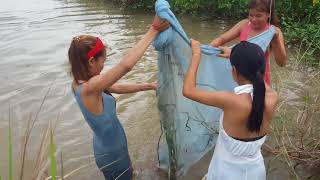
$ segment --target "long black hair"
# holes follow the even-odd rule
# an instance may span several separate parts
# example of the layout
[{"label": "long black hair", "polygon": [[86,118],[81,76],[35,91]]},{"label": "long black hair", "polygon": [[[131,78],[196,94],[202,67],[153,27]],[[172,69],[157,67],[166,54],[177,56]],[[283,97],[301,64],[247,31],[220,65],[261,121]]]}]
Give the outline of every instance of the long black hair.
[{"label": "long black hair", "polygon": [[266,91],[264,82],[265,62],[265,55],[262,49],[257,45],[246,41],[242,41],[232,49],[230,59],[231,65],[234,66],[237,71],[237,73],[241,75],[246,79],[252,82],[253,86],[253,93],[252,108],[247,125],[248,130],[252,132],[259,132],[262,122],[265,105],[265,91]]}]

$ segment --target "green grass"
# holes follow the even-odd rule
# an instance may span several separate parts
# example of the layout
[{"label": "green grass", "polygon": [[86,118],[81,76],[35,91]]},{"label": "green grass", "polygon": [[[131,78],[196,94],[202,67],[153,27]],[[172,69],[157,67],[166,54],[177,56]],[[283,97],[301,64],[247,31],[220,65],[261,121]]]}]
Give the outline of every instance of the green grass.
[{"label": "green grass", "polygon": [[53,131],[54,130],[50,129],[50,153],[51,169],[51,174],[52,180],[56,180],[56,167],[55,154],[54,139]]}]

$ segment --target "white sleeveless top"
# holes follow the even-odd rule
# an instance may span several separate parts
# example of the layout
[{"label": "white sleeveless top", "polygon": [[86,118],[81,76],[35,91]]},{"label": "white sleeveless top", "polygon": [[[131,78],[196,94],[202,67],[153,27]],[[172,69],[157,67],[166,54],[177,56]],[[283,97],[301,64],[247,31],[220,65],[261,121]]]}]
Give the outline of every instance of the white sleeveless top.
[{"label": "white sleeveless top", "polygon": [[[220,126],[219,135],[217,141],[212,159],[209,167],[207,176],[207,180],[266,180],[266,173],[265,169],[264,162],[261,152],[261,147],[266,139],[266,135],[262,138],[255,141],[247,142],[237,140],[229,136],[225,131],[223,127],[223,113],[220,119]],[[250,83],[246,85],[238,86],[234,90],[236,94],[250,93],[252,98],[253,91],[253,87]]]}]

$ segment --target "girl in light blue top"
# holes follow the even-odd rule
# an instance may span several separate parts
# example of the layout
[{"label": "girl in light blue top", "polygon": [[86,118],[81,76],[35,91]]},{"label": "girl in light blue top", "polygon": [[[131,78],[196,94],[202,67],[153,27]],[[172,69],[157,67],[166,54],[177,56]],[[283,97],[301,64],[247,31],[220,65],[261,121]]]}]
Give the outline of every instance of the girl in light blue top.
[{"label": "girl in light blue top", "polygon": [[68,53],[73,79],[72,87],[76,100],[85,119],[93,131],[93,146],[96,163],[100,170],[103,172],[105,179],[110,180],[118,179],[119,180],[128,180],[132,179],[132,170],[131,163],[128,151],[126,135],[122,126],[119,121],[116,111],[116,102],[111,93],[116,93],[123,94],[156,89],[156,84],[117,84],[116,82],[133,68],[133,67],[142,56],[158,33],[168,28],[169,24],[155,16],[153,24],[141,40],[132,48],[127,53],[118,64],[105,73],[100,73],[103,69],[106,58],[106,50],[104,44],[99,38],[88,35],[83,35],[73,38]]}]

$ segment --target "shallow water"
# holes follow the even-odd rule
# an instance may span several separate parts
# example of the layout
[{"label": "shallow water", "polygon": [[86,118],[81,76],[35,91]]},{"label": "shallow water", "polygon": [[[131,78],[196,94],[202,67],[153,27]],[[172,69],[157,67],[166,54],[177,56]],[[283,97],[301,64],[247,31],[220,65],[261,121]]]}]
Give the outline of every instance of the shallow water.
[{"label": "shallow water", "polygon": [[[71,78],[68,73],[67,53],[72,37],[82,34],[89,34],[99,36],[112,48],[105,66],[105,71],[117,63],[128,49],[134,45],[146,31],[152,20],[153,14],[140,11],[130,11],[121,9],[112,3],[98,0],[94,2],[82,0],[31,0],[27,2],[22,0],[11,0],[3,3],[0,8],[0,54],[1,58],[0,65],[0,156],[0,166],[3,178],[7,180],[8,160],[7,146],[8,136],[8,124],[10,119],[13,133],[14,159],[14,177],[17,178],[20,171],[20,156],[21,144],[29,120],[38,117],[30,137],[25,165],[25,179],[30,179],[43,134],[49,123],[55,125],[55,138],[57,157],[62,154],[64,173],[68,173],[78,168],[83,167],[71,175],[69,179],[103,179],[92,159],[92,133],[84,120],[74,99],[70,88]],[[166,179],[166,174],[156,171],[157,155],[157,143],[161,133],[158,113],[156,103],[156,93],[152,91],[123,95],[116,95],[118,114],[127,134],[129,149],[135,171],[136,179]],[[211,39],[228,29],[234,22],[222,20],[202,19],[188,16],[178,17],[189,36],[208,44]],[[139,83],[156,81],[157,69],[156,53],[151,46],[142,59],[129,74],[124,77],[121,82]],[[203,176],[208,166],[211,154],[209,154],[182,179],[198,179]],[[295,85],[304,81],[296,80]],[[278,179],[274,175],[268,179]],[[59,168],[60,160],[61,159],[57,158]]]}]

